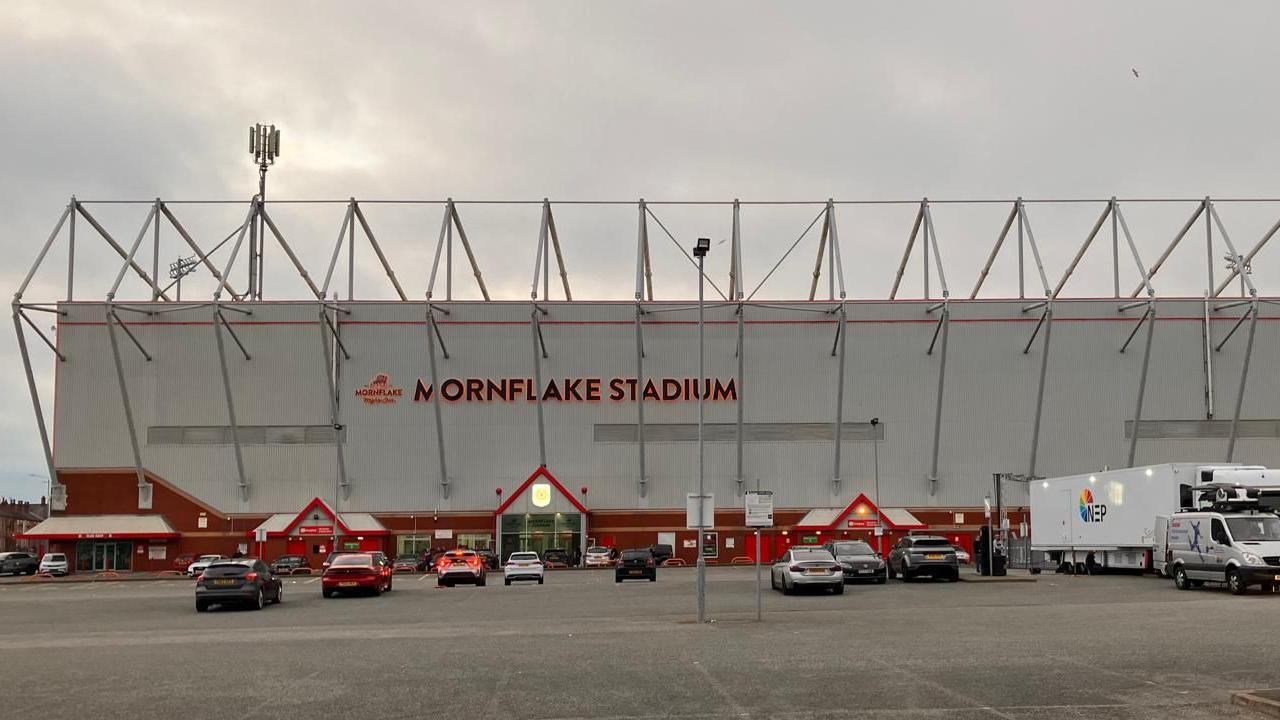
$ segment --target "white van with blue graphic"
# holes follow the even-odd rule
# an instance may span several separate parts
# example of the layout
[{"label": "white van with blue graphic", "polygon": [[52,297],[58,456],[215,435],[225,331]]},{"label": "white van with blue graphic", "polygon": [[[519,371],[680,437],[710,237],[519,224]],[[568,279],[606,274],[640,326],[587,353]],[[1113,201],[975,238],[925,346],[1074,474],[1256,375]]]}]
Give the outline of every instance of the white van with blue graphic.
[{"label": "white van with blue graphic", "polygon": [[1202,586],[1206,582],[1225,583],[1234,595],[1244,594],[1249,586],[1260,586],[1264,592],[1271,592],[1280,582],[1280,516],[1265,511],[1226,512],[1210,511],[1177,512],[1169,517],[1165,572],[1173,577],[1175,585],[1180,591]]}]

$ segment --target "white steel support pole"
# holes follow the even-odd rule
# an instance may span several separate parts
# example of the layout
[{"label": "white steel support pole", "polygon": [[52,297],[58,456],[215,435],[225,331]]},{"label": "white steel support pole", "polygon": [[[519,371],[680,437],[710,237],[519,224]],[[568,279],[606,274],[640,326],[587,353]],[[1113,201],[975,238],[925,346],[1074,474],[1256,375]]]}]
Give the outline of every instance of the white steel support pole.
[{"label": "white steel support pole", "polygon": [[704,350],[705,328],[704,305],[704,286],[705,282],[704,265],[705,255],[699,254],[698,258],[699,280],[698,325],[698,374],[697,378],[698,408],[697,440],[698,446],[698,495],[699,519],[697,558],[697,619],[699,623],[705,622],[706,565],[703,551],[704,535],[707,523],[703,516],[705,491],[704,486],[705,459],[704,452],[704,405],[705,385]]},{"label": "white steel support pole", "polygon": [[1237,438],[1240,419],[1246,388],[1258,318],[1259,308],[1258,300],[1255,295],[1250,311],[1252,315],[1250,322],[1235,408],[1232,420],[1226,458],[1226,462],[1232,462]]},{"label": "white steel support pole", "polygon": [[927,221],[928,213],[928,201],[926,197],[921,202],[922,215],[925,219],[922,230],[924,231],[922,248],[923,272],[923,296],[926,300],[930,298],[930,275],[929,271],[930,233],[930,225]]},{"label": "white steel support pole", "polygon": [[1042,354],[1033,425],[1028,475],[1034,479],[1036,475],[1039,443],[1048,366],[1052,325],[1052,304],[1046,306],[1043,319],[1045,326],[1045,334],[1042,347]]},{"label": "white steel support pole", "polygon": [[239,487],[238,497],[245,498],[249,490],[249,482],[246,475],[236,416],[229,370],[227,362],[220,318],[220,305],[215,301],[214,306],[213,327],[223,383],[229,423],[236,464]]},{"label": "white steel support pole", "polygon": [[439,464],[441,495],[441,499],[449,499],[449,482],[446,463],[446,450],[442,419],[442,412],[440,404],[441,386],[437,371],[436,350],[435,346],[437,329],[434,317],[434,309],[429,299],[427,305],[429,370],[432,387],[432,400],[433,412],[436,429],[437,452]]},{"label": "white steel support pole", "polygon": [[70,201],[69,212],[67,278],[67,286],[66,299],[69,303],[74,300],[74,278],[76,222],[75,221],[77,201],[73,194]]},{"label": "white steel support pole", "polygon": [[153,240],[152,269],[152,302],[158,300],[160,294],[159,279],[160,230],[160,219],[161,199],[156,197],[153,213],[154,221],[153,226],[154,236]]},{"label": "white steel support pole", "polygon": [[36,419],[50,483],[50,494],[47,500],[51,511],[53,504],[53,487],[55,483],[60,489],[62,484],[58,481],[52,456],[51,444],[46,425],[37,387],[32,368],[20,317],[21,310],[16,299],[13,304],[13,317],[16,335]]},{"label": "white steel support pole", "polygon": [[635,334],[637,395],[635,399],[637,416],[638,464],[639,473],[638,482],[638,491],[641,498],[647,497],[646,453],[643,387],[645,382],[643,367],[644,351],[642,325],[643,309],[641,303],[644,296],[644,272],[646,268],[646,246],[647,228],[645,201],[640,199],[638,205],[638,222],[635,279]]},{"label": "white steel support pole", "polygon": [[1111,227],[1113,251],[1113,277],[1115,297],[1120,298],[1119,271],[1119,247],[1118,220],[1116,210],[1116,197],[1112,196],[1109,203],[1109,210],[1111,218]]},{"label": "white steel support pole", "polygon": [[1205,383],[1206,419],[1212,419],[1215,411],[1214,407],[1212,349],[1212,340],[1210,314],[1210,290],[1206,290],[1204,295],[1203,310],[1202,334],[1203,366]]},{"label": "white steel support pole", "polygon": [[757,610],[757,622],[762,621],[762,600],[761,577],[761,532],[759,528],[755,529],[755,576],[756,588]]},{"label": "white steel support pole", "polygon": [[1212,214],[1208,211],[1210,206],[1210,197],[1206,196],[1203,207],[1204,207],[1206,240],[1206,255],[1207,261],[1206,265],[1208,280],[1207,288],[1214,288],[1214,259],[1212,224]]},{"label": "white steel support pole", "polygon": [[137,483],[140,498],[147,486],[141,453],[124,371],[121,358],[115,324],[118,320],[114,316],[113,306],[108,302],[106,318],[111,351],[116,371],[117,379],[134,461]]},{"label": "white steel support pole", "polygon": [[540,467],[547,467],[547,462],[543,398],[542,370],[541,372],[543,350],[541,332],[538,319],[539,308],[534,304],[531,314],[531,324],[532,346],[534,357],[534,374],[538,437]]},{"label": "white steel support pole", "polygon": [[1023,216],[1023,201],[1020,195],[1016,201],[1016,205],[1018,228],[1018,277],[1019,299],[1025,299],[1025,254],[1024,231],[1025,224]]},{"label": "white steel support pole", "polygon": [[1142,363],[1132,431],[1128,453],[1126,467],[1134,467],[1137,443],[1141,419],[1153,339],[1154,330],[1156,322],[1156,311],[1154,301],[1152,301],[1147,312],[1147,321],[1148,325],[1143,359]]}]

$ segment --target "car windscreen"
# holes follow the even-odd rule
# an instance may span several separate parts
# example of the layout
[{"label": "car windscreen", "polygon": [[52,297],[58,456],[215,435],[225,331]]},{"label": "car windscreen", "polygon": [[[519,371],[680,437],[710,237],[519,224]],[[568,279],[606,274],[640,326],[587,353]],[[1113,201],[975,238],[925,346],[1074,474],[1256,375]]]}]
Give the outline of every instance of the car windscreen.
[{"label": "car windscreen", "polygon": [[646,560],[651,557],[650,553],[646,551],[627,551],[622,554],[622,560]]},{"label": "car windscreen", "polygon": [[1226,523],[1234,540],[1238,542],[1280,541],[1280,518],[1265,516],[1238,518],[1226,518]]},{"label": "car windscreen", "polygon": [[606,547],[589,547],[586,552],[594,554],[607,554],[609,551]]},{"label": "car windscreen", "polygon": [[835,553],[839,555],[870,555],[874,553],[868,544],[859,542],[842,542],[834,544]]},{"label": "car windscreen", "polygon": [[65,554],[46,554],[45,559],[50,561],[63,562],[67,560]]},{"label": "car windscreen", "polygon": [[934,548],[953,549],[950,543],[944,539],[938,538],[924,538],[913,541],[913,547],[922,548]]},{"label": "car windscreen", "polygon": [[538,560],[537,554],[532,552],[516,552],[509,555],[509,560],[518,561],[534,561]]}]

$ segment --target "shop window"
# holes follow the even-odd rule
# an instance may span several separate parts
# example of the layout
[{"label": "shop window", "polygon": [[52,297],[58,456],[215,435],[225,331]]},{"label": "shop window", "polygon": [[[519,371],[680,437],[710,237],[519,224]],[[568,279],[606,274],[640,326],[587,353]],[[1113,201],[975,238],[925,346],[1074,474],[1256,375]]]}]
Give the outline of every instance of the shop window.
[{"label": "shop window", "polygon": [[397,541],[397,554],[402,555],[417,555],[422,552],[432,550],[432,537],[429,533],[420,535],[398,536]]},{"label": "shop window", "polygon": [[469,548],[475,550],[489,550],[493,548],[493,535],[485,533],[459,533],[457,536],[457,547],[462,548]]}]

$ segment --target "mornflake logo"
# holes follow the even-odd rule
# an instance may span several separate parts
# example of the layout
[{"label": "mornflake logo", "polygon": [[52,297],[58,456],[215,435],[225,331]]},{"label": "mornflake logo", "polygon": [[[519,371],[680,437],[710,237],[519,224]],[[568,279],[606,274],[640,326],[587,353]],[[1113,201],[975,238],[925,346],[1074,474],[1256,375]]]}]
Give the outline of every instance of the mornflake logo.
[{"label": "mornflake logo", "polygon": [[1086,488],[1081,493],[1079,497],[1079,512],[1083,522],[1102,522],[1105,518],[1107,508],[1105,504],[1094,502],[1094,498],[1090,489]]},{"label": "mornflake logo", "polygon": [[392,385],[388,373],[379,373],[366,385],[356,389],[355,394],[367,404],[376,405],[394,404],[403,394],[403,388]]}]

